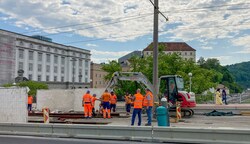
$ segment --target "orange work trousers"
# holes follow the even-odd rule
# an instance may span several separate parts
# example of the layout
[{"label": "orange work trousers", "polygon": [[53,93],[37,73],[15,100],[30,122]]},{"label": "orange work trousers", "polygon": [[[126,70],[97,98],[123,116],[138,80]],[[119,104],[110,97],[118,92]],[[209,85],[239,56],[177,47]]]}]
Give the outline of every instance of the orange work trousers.
[{"label": "orange work trousers", "polygon": [[90,104],[84,104],[84,117],[92,117],[92,105]]}]

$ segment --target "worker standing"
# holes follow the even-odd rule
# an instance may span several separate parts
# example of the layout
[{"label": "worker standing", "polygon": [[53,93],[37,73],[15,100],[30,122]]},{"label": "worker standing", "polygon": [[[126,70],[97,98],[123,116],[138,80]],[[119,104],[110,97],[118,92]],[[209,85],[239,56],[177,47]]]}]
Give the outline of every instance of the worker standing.
[{"label": "worker standing", "polygon": [[127,92],[126,91],[125,100],[126,114],[127,115],[131,114],[130,113],[131,105],[132,100],[131,102],[131,94],[130,94]]},{"label": "worker standing", "polygon": [[108,90],[104,90],[106,91],[102,94],[101,98],[103,110],[103,118],[106,119],[106,113],[108,113],[108,118],[111,118],[110,109],[110,104],[111,96],[109,92],[108,94]]},{"label": "worker standing", "polygon": [[32,111],[32,107],[33,99],[32,95],[28,95],[28,112],[30,113]]},{"label": "worker standing", "polygon": [[151,126],[152,118],[152,114],[153,100],[153,96],[152,92],[148,89],[146,89],[146,94],[144,98],[144,105],[146,108],[147,117],[148,121],[145,125],[146,126]]},{"label": "worker standing", "polygon": [[91,100],[92,104],[92,115],[95,116],[96,116],[95,109],[95,101],[100,99],[96,98],[96,94],[93,94],[93,96]]},{"label": "worker standing", "polygon": [[87,118],[92,118],[92,101],[91,103],[92,95],[91,97],[90,92],[88,89],[85,95],[84,93],[82,100],[83,98],[84,112],[84,117]]},{"label": "worker standing", "polygon": [[140,92],[142,91],[139,89],[137,89],[136,93],[132,99],[134,100],[134,108],[132,116],[131,125],[132,127],[134,124],[134,120],[135,122],[136,115],[138,115],[138,120],[139,118],[138,122],[138,126],[142,125],[141,124],[141,114],[142,110],[143,96]]},{"label": "worker standing", "polygon": [[111,109],[114,113],[116,110],[117,96],[115,95],[113,91],[111,91],[110,104],[110,111]]}]

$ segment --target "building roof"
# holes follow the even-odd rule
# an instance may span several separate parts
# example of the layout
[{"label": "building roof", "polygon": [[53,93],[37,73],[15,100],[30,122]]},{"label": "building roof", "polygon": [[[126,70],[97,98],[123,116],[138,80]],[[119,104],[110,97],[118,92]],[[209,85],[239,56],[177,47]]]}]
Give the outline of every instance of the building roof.
[{"label": "building roof", "polygon": [[[184,42],[159,42],[158,44],[158,48],[160,45],[164,45],[164,50],[162,51],[197,51],[186,43]],[[151,44],[146,47],[143,51],[153,51],[153,41]]]}]

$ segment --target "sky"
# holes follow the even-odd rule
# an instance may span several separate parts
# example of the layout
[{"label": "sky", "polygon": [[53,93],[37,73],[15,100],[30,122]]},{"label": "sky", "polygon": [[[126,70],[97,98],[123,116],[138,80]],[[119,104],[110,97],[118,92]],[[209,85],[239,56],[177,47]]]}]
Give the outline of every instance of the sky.
[{"label": "sky", "polygon": [[[153,40],[153,13],[154,9],[150,0],[68,0],[0,0],[0,29],[11,31],[30,36],[33,35],[40,35],[52,38],[54,42],[62,44],[75,46],[92,51],[91,60],[96,63],[108,62],[110,60],[115,60],[135,50],[142,50],[148,46]],[[197,61],[200,57],[209,58],[217,58],[222,65],[229,65],[246,61],[250,61],[250,3],[246,0],[159,0],[159,9],[169,20],[167,21],[159,14],[159,42],[185,42],[196,50],[196,57]]]}]

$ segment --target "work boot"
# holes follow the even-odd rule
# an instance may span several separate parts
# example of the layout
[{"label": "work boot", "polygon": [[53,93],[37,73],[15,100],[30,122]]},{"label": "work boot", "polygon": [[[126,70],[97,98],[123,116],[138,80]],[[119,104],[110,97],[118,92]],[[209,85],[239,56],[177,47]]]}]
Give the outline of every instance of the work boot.
[{"label": "work boot", "polygon": [[146,123],[145,126],[151,126],[151,124]]}]

